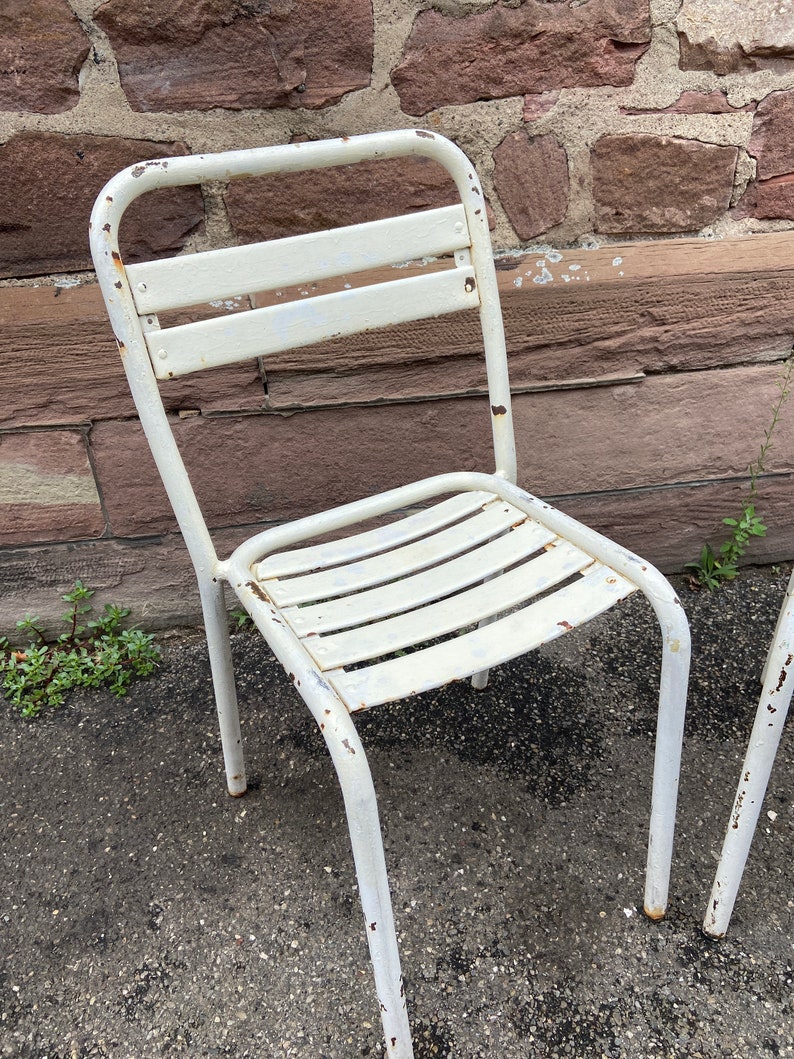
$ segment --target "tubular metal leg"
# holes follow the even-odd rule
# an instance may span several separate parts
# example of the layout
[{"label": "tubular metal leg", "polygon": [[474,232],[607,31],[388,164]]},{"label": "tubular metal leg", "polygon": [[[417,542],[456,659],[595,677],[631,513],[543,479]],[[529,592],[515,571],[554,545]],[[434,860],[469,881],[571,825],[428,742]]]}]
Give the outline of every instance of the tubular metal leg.
[{"label": "tubular metal leg", "polygon": [[767,658],[765,680],[746,754],[703,924],[703,932],[714,938],[721,938],[727,932],[744,869],[760,814],[764,797],[794,690],[792,667],[794,660],[794,609],[791,596],[794,574],[779,617],[775,638]]},{"label": "tubular metal leg", "polygon": [[338,710],[326,711],[328,718],[321,726],[339,778],[344,800],[366,930],[386,1044],[386,1055],[391,1059],[413,1059],[413,1049],[402,980],[400,962],[374,785],[364,751],[352,720],[340,702]]},{"label": "tubular metal leg", "polygon": [[238,707],[232,662],[228,623],[222,583],[201,578],[199,584],[222,745],[228,792],[235,797],[244,796],[247,788]]},{"label": "tubular metal leg", "polygon": [[690,655],[690,641],[688,625],[680,603],[676,602],[672,605],[656,606],[664,638],[656,740],[644,907],[646,915],[653,920],[661,919],[665,914],[668,896],[685,714]]}]

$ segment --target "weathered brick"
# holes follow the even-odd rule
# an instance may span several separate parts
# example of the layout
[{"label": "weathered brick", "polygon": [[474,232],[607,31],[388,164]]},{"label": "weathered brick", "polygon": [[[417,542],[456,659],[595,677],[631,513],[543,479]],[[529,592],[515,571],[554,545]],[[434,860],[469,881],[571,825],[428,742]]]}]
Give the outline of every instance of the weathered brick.
[{"label": "weathered brick", "polygon": [[[12,137],[0,150],[0,277],[32,275],[92,268],[88,246],[88,223],[93,201],[107,179],[126,166],[146,158],[186,154],[185,145],[109,137],[28,132]],[[203,222],[203,202],[199,188],[182,188],[151,193],[144,205],[133,204],[123,220],[122,239],[127,261],[153,257],[182,247],[188,235]]]},{"label": "weathered brick", "polygon": [[742,201],[743,212],[762,219],[781,219],[794,220],[794,172],[782,176],[759,182],[753,187],[748,190],[748,194]]},{"label": "weathered brick", "polygon": [[633,81],[635,64],[648,47],[651,30],[649,0],[595,0],[577,5],[527,0],[518,7],[497,3],[485,12],[454,18],[433,10],[421,12],[414,23],[403,57],[391,75],[405,113],[420,115],[440,106],[535,93],[576,86],[627,85]]},{"label": "weathered brick", "polygon": [[645,135],[602,136],[591,152],[596,231],[608,233],[651,233],[695,231],[712,222],[726,210],[729,205],[738,150],[734,147],[719,146],[680,138]]},{"label": "weathered brick", "polygon": [[778,0],[755,0],[751,3],[738,3],[725,0],[683,0],[676,22],[679,39],[681,68],[712,70],[719,75],[767,69],[780,73],[790,72],[794,51],[794,14],[789,5]]},{"label": "weathered brick", "polygon": [[0,110],[23,111],[42,113],[58,113],[74,107],[79,100],[78,73],[89,51],[89,42],[76,17],[65,0],[5,0],[0,9]]},{"label": "weathered brick", "polygon": [[68,429],[0,434],[0,545],[100,537],[104,532],[105,524],[82,433]]},{"label": "weathered brick", "polygon": [[198,0],[191,4],[175,4],[169,0],[151,0],[143,4],[130,4],[125,0],[110,0],[98,9],[94,18],[109,36],[117,58],[122,86],[133,109],[140,111],[170,111],[283,107],[321,108],[337,102],[347,93],[370,84],[373,51],[374,25],[371,0],[326,0],[322,3],[297,3],[293,0],[241,3],[236,0]]},{"label": "weathered brick", "polygon": [[[2,428],[36,425],[79,423],[136,414],[102,297],[95,281],[73,287],[46,285],[0,287],[0,421]],[[209,412],[261,409],[266,398],[257,360],[191,374],[163,384],[162,393],[166,408],[172,412],[196,409]],[[174,315],[175,321],[182,322],[182,313]]]},{"label": "weathered brick", "polygon": [[365,162],[350,166],[291,173],[288,177],[265,177],[230,182],[226,194],[226,203],[232,225],[238,237],[244,242],[275,238],[347,224],[355,224],[415,210],[426,209],[449,204],[457,194],[454,183],[444,168],[427,158],[409,157],[404,159]]},{"label": "weathered brick", "polygon": [[[333,409],[283,416],[274,414],[206,419],[199,417],[176,421],[173,428],[210,527],[247,525],[263,520],[283,520],[303,515],[451,468],[468,469],[492,465],[489,417],[485,398],[476,400]],[[133,422],[99,423],[92,431],[92,450],[112,531],[117,536],[142,535],[173,528],[173,517],[138,423]]]},{"label": "weathered brick", "polygon": [[509,134],[494,151],[494,183],[502,205],[512,225],[520,239],[526,241],[546,231],[562,221],[567,210],[569,195],[569,182],[566,151],[553,135],[530,137],[523,131]]},{"label": "weathered brick", "polygon": [[754,117],[752,133],[748,147],[748,152],[757,159],[757,176],[760,181],[794,172],[794,139],[791,132],[794,127],[794,90],[772,92],[759,103]]},{"label": "weathered brick", "polygon": [[[266,415],[218,419],[188,419],[175,423],[175,432],[211,527],[245,526],[263,520],[286,520],[449,469],[479,469],[492,467],[489,419],[484,398],[456,398],[442,401],[311,411],[290,416]],[[744,476],[748,460],[748,437],[755,437],[775,398],[779,365],[765,365],[651,377],[633,384],[518,394],[513,401],[521,484],[541,496],[567,495]],[[137,423],[100,423],[92,432],[92,449],[112,532],[118,536],[143,535],[173,527],[170,511]],[[794,421],[781,421],[767,471],[794,471]]]}]

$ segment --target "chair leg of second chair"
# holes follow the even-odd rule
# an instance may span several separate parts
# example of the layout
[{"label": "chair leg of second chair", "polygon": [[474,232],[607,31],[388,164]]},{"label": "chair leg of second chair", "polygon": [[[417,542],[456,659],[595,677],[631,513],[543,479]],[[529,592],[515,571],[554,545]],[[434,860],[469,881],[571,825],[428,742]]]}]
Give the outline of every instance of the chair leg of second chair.
[{"label": "chair leg of second chair", "polygon": [[790,585],[765,668],[766,676],[726,833],[703,924],[703,932],[716,939],[723,937],[727,931],[746,862],[757,824],[794,689],[794,613]]}]

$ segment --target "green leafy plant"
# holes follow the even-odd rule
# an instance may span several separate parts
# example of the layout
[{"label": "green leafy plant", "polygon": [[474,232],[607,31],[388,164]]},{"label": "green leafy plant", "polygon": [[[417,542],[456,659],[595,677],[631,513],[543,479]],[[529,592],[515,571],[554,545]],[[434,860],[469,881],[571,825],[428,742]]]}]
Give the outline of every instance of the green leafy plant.
[{"label": "green leafy plant", "polygon": [[773,406],[771,420],[765,431],[758,457],[749,466],[748,470],[750,478],[747,495],[738,518],[725,518],[721,521],[729,530],[729,535],[716,552],[708,543],[704,544],[698,559],[685,565],[685,569],[690,571],[690,582],[694,588],[704,587],[712,592],[725,581],[734,579],[738,572],[739,562],[743,557],[752,538],[765,536],[768,528],[756,511],[759,478],[764,472],[766,459],[772,444],[772,437],[790,393],[794,366],[794,349],[785,361],[777,382],[778,395]]},{"label": "green leafy plant", "polygon": [[71,591],[61,598],[71,606],[61,618],[68,628],[52,643],[47,641],[38,618],[27,615],[17,623],[17,628],[32,638],[25,649],[14,649],[5,637],[0,637],[0,669],[3,691],[11,703],[19,707],[23,717],[34,718],[43,708],[60,706],[70,689],[79,687],[90,688],[106,685],[113,694],[123,697],[134,678],[150,675],[160,661],[161,651],[153,642],[153,636],[136,629],[120,629],[120,622],[131,613],[128,608],[106,604],[101,615],[92,619],[87,618],[93,609],[89,601],[95,592],[78,580]]}]

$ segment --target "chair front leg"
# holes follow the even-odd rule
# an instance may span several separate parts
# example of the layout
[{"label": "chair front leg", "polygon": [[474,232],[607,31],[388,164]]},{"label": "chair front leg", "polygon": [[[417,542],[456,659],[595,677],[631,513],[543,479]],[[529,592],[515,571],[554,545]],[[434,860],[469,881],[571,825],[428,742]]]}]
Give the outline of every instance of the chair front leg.
[{"label": "chair front leg", "polygon": [[689,629],[682,607],[677,600],[673,603],[654,604],[662,629],[663,641],[662,660],[647,863],[644,909],[650,919],[657,920],[663,918],[667,907],[684,726],[690,657],[691,653]]},{"label": "chair front leg", "polygon": [[247,788],[237,698],[234,678],[228,622],[222,583],[216,580],[199,577],[199,587],[221,738],[228,792],[235,797],[244,796]]},{"label": "chair front leg", "polygon": [[375,791],[364,749],[352,720],[340,702],[337,709],[326,710],[326,718],[320,725],[336,769],[343,795],[366,930],[386,1044],[386,1055],[391,1059],[413,1059],[413,1049],[402,980],[400,961]]}]

